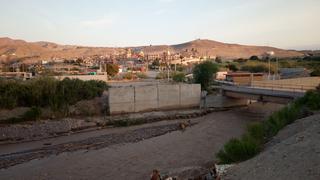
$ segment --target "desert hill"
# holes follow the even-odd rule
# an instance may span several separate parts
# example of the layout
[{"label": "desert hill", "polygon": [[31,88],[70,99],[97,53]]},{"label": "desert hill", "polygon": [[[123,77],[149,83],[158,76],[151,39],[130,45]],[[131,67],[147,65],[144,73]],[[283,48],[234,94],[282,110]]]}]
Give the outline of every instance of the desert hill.
[{"label": "desert hill", "polygon": [[[40,41],[42,42],[28,42],[21,40],[16,40],[8,38],[0,38],[0,61],[9,61],[14,59],[27,60],[53,59],[54,58],[74,58],[86,56],[113,54],[117,54],[125,52],[125,48],[101,47],[90,47],[71,45],[60,45],[55,43]],[[260,46],[251,46],[225,43],[209,40],[198,39],[190,42],[174,45],[164,45],[131,47],[134,51],[142,51],[146,54],[160,54],[169,50],[171,53],[182,53],[188,54],[192,53],[201,56],[219,57],[232,59],[239,58],[248,58],[253,55],[261,55],[268,51],[274,51],[277,57],[296,57],[303,56],[303,53],[292,50],[285,50],[272,47]]]}]

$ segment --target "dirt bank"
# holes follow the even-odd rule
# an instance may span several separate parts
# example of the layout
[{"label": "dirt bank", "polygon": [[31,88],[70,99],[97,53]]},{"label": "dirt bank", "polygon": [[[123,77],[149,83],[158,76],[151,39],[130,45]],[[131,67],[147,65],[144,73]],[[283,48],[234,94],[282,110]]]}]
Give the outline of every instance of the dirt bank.
[{"label": "dirt bank", "polygon": [[106,128],[114,126],[123,126],[131,124],[137,124],[150,123],[159,121],[164,120],[187,119],[203,116],[209,113],[228,110],[229,109],[211,109],[205,110],[193,109],[188,110],[183,110],[161,111],[141,113],[129,114],[113,116],[84,117],[70,118],[63,118],[59,120],[47,120],[28,122],[17,124],[9,124],[0,126],[0,144],[18,143],[39,140],[73,134],[85,131],[97,130],[102,128]]},{"label": "dirt bank", "polygon": [[320,178],[320,113],[306,118],[298,120],[294,123],[286,127],[278,133],[278,135],[273,138],[273,140],[266,145],[266,149],[256,157],[247,161],[237,165],[228,170],[228,175],[223,179],[234,180],[242,179],[245,180],[254,180],[258,179],[263,180],[281,180],[285,179],[296,180],[304,179],[313,180],[319,180]]}]

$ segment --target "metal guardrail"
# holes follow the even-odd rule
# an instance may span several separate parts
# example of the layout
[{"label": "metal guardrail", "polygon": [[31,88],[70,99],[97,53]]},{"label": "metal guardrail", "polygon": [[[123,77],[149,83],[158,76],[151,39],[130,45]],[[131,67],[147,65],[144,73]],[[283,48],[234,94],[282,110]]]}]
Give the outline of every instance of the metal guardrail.
[{"label": "metal guardrail", "polygon": [[220,88],[227,91],[232,91],[242,93],[246,93],[259,95],[263,95],[280,97],[293,98],[302,97],[305,93],[305,91],[290,91],[282,89],[283,90],[276,89],[260,88],[256,88],[248,86],[221,86]]},{"label": "metal guardrail", "polygon": [[304,92],[309,90],[316,89],[317,86],[313,85],[309,85],[291,84],[279,84],[261,83],[256,83],[255,81],[255,83],[251,85],[251,87],[256,88],[262,88],[276,90],[280,90],[293,91],[293,92],[297,91]]}]

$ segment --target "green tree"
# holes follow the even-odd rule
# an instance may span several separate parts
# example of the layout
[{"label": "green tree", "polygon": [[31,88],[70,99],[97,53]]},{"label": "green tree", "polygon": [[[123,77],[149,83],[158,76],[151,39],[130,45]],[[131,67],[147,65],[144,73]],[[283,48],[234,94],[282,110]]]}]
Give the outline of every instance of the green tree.
[{"label": "green tree", "polygon": [[258,56],[254,55],[255,56],[252,56],[248,59],[251,60],[260,60]]},{"label": "green tree", "polygon": [[195,66],[195,67],[193,70],[194,81],[201,84],[202,89],[207,90],[210,84],[213,80],[214,73],[215,74],[218,70],[218,66],[210,61],[205,61]]}]

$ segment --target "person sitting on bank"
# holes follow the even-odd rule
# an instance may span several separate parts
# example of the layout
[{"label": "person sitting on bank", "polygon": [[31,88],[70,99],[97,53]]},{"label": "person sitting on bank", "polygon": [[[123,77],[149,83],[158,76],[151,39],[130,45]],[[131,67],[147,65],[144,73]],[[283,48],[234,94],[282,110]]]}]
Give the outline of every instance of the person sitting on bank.
[{"label": "person sitting on bank", "polygon": [[154,169],[151,176],[151,180],[161,180],[161,178],[160,174],[158,170]]}]

